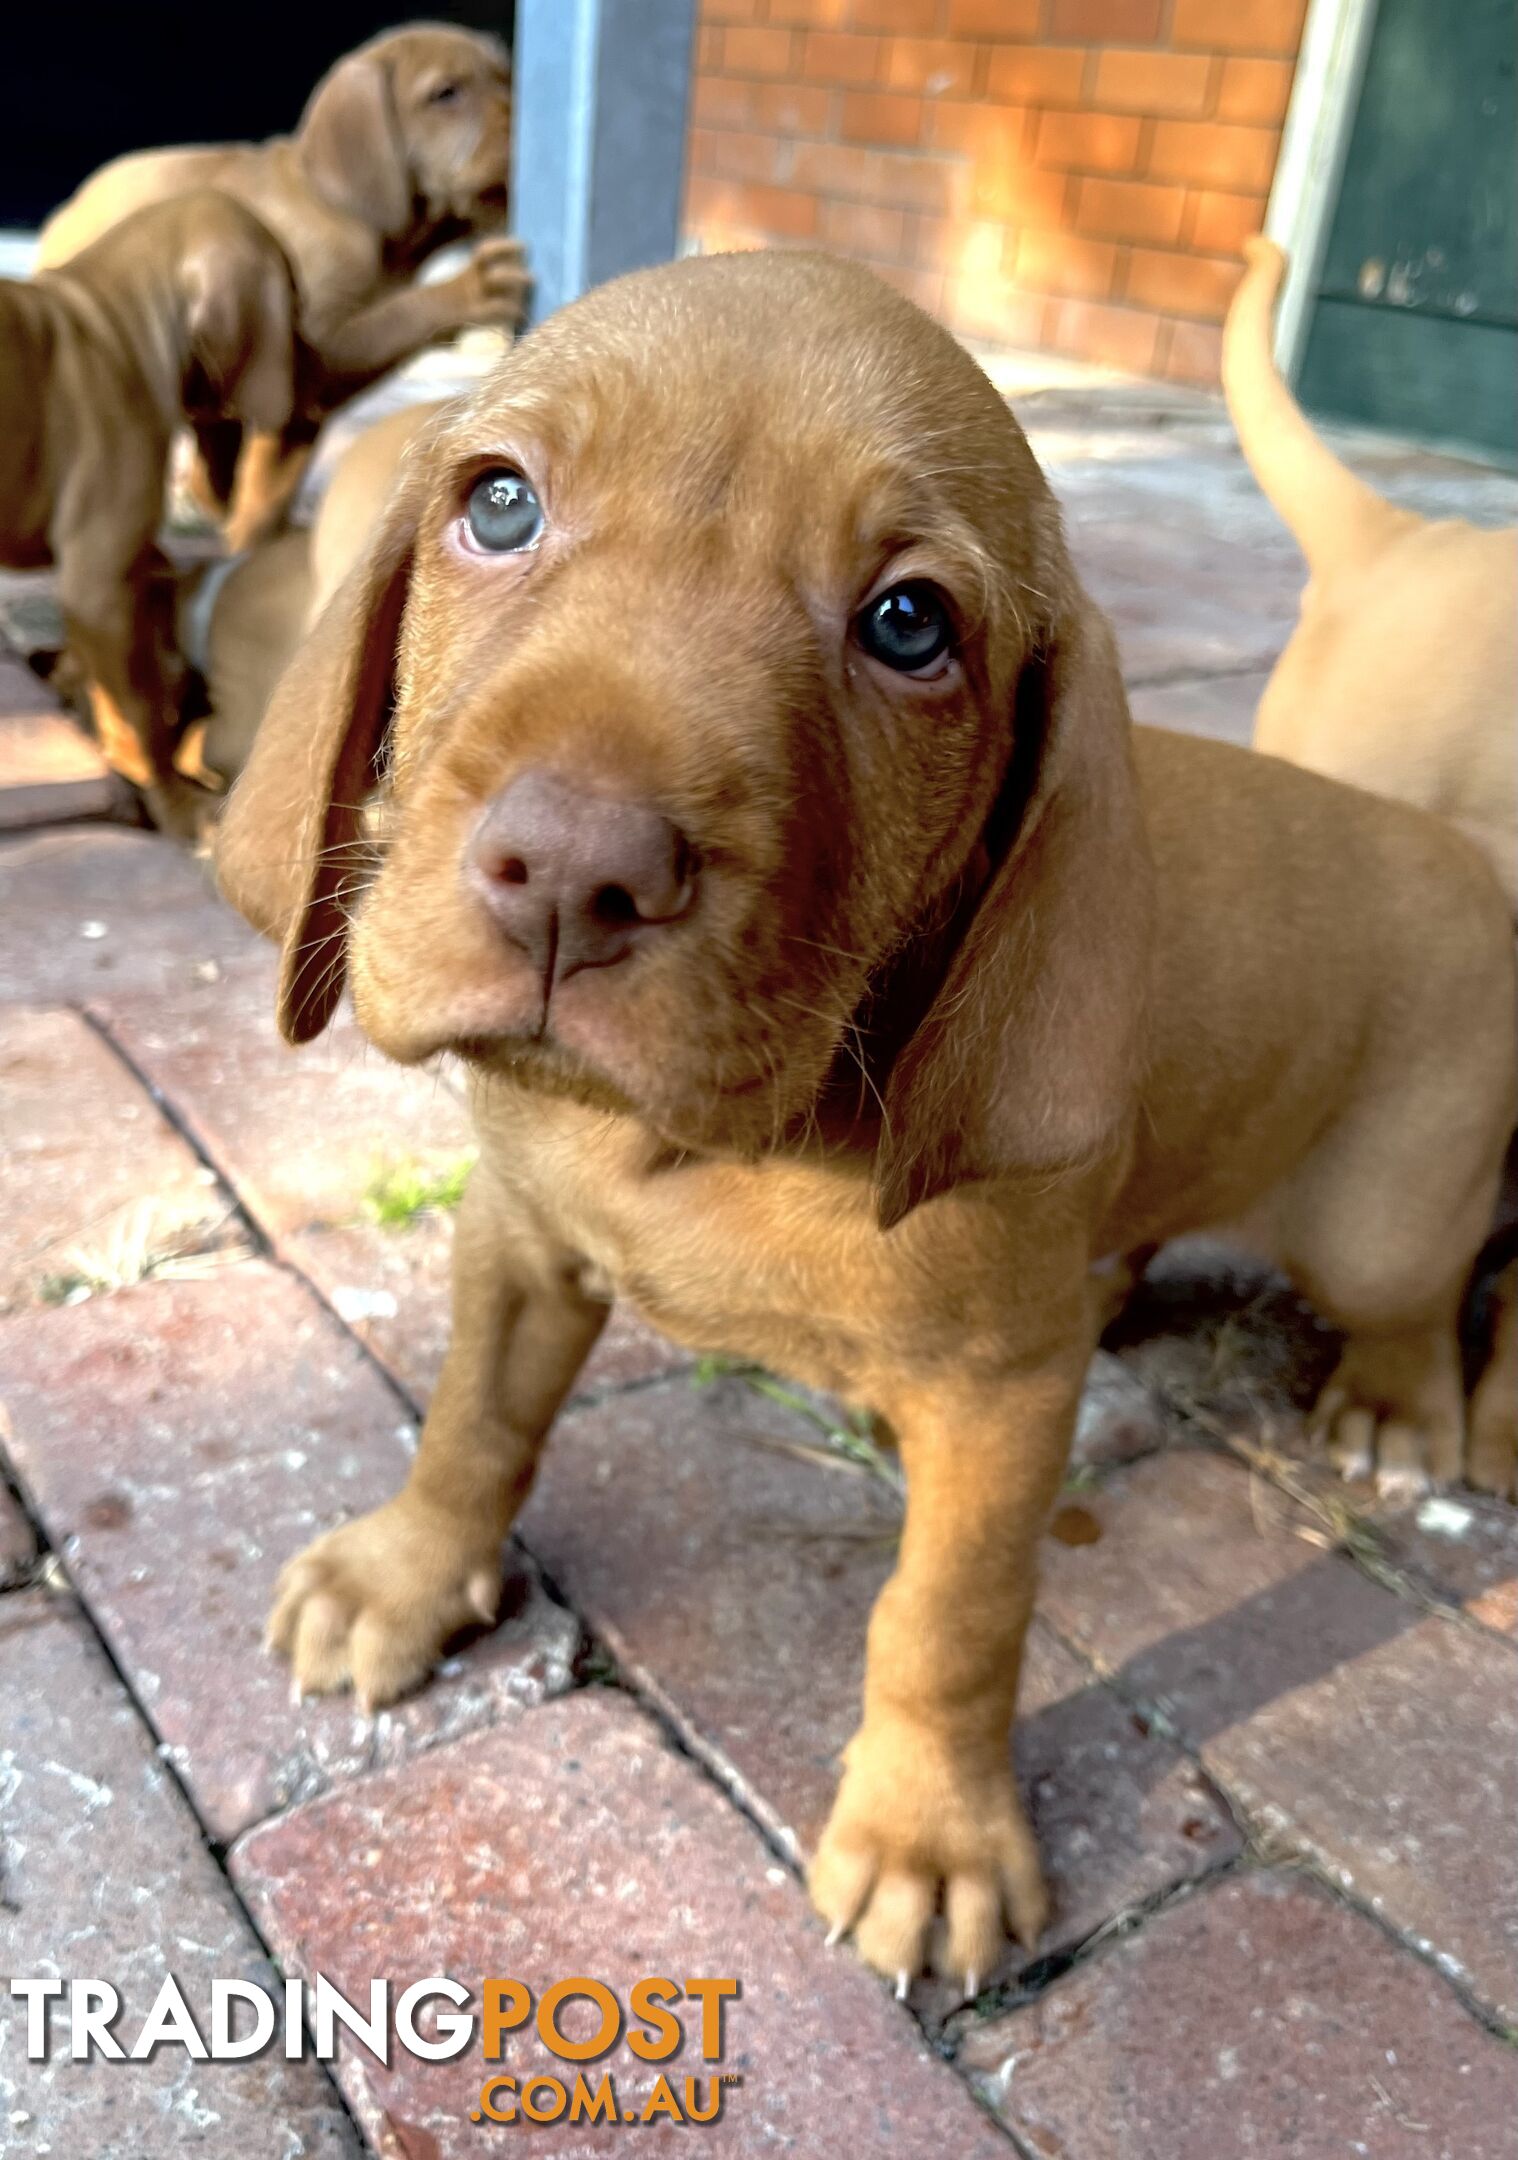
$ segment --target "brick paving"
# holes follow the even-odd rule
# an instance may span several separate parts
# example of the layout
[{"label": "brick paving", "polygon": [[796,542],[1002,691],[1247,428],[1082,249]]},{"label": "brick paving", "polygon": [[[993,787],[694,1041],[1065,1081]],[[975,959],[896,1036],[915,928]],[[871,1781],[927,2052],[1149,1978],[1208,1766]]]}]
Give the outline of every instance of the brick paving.
[{"label": "brick paving", "polygon": [[[839,1452],[827,1404],[701,1370],[635,1320],[617,1315],[560,1426],[512,1551],[501,1625],[458,1648],[428,1690],[369,1725],[344,1701],[296,1705],[258,1643],[274,1574],[311,1534],[394,1489],[443,1351],[451,1214],[384,1195],[458,1180],[470,1143],[456,1076],[388,1068],[347,1023],[297,1057],[274,1034],[271,955],[216,901],[201,865],[132,825],[93,753],[20,659],[0,653],[0,1929],[8,1973],[110,1978],[136,2020],[170,1969],[198,2007],[213,1979],[325,1974],[360,1998],[369,1979],[597,1976],[623,1992],[641,1975],[737,1975],[711,2152],[1193,2160],[1228,2154],[1499,2160],[1518,2120],[1518,1512],[1463,1494],[1393,1512],[1304,1459],[1290,1423],[1330,1348],[1295,1300],[1209,1249],[1168,1256],[1092,1375],[1074,1479],[1048,1540],[1015,1751],[1057,1902],[1037,1958],[1011,1957],[969,2008],[925,1984],[902,2006],[812,1922],[799,1879],[857,1709],[865,1614],[890,1563],[901,1507],[892,1471]],[[1167,387],[1022,383],[1019,409],[1069,506],[1083,569],[1118,623],[1136,715],[1239,739],[1292,618],[1302,568],[1239,464],[1217,406]],[[20,2007],[0,2000],[0,2148],[97,2160],[169,2160],[182,2151],[439,2160],[486,2149],[480,2053],[440,2062],[343,2043],[335,2060],[196,2062],[171,2045],[139,2065],[26,2061]],[[1360,445],[1363,468],[1417,507],[1512,519],[1514,483],[1434,458]],[[556,2160],[619,2147],[613,2124],[518,2127]],[[636,2113],[656,2072],[621,2043],[592,2065]],[[47,596],[33,584],[0,621],[34,645]],[[498,2067],[524,2076],[561,2068],[523,2031]],[[670,2082],[709,2070],[689,2040]]]},{"label": "brick paving", "polygon": [[551,1601],[525,1559],[513,1570],[501,1627],[450,1662],[449,1675],[371,1727],[348,1696],[291,1706],[287,1670],[260,1649],[277,1569],[321,1530],[388,1497],[403,1477],[416,1432],[410,1411],[351,1337],[297,1278],[257,1260],[199,1281],[153,1281],[70,1308],[0,1324],[0,1350],[13,1464],[52,1545],[66,1554],[69,1570],[116,1662],[132,1675],[145,1709],[211,1835],[223,1842],[295,1800],[568,1688],[580,1636],[572,1615]]},{"label": "brick paving", "polygon": [[[1349,1559],[1302,1537],[1315,1526],[1282,1498],[1259,1495],[1228,1462],[1169,1452],[1117,1474],[1090,1507],[1104,1535],[1083,1547],[1054,1546],[1043,1568],[1044,1612],[1133,1703],[1153,1707],[1260,1825],[1304,1852],[1401,1933],[1428,1946],[1444,1968],[1509,2024],[1518,2005],[1518,1874],[1513,1867],[1512,1828],[1518,1817],[1518,1679],[1511,1644],[1379,1585]],[[1380,1757],[1388,1769],[1383,1781],[1365,1781],[1362,1766]]]},{"label": "brick paving", "polygon": [[[1007,2147],[966,2089],[859,1964],[829,1953],[797,1881],[696,1768],[670,1751],[656,1725],[626,1698],[589,1688],[523,1719],[519,1731],[495,1731],[431,1753],[407,1772],[386,1772],[257,1830],[232,1853],[232,1874],[288,1966],[325,1972],[355,1994],[371,1973],[592,1975],[624,1999],[643,1974],[738,1978],[743,1992],[728,2012],[724,2071],[737,2079],[700,2149],[730,2156],[777,2150],[832,2160],[843,2123],[870,2153],[923,2155],[942,2146],[963,2160],[998,2160]],[[357,2117],[383,2153],[385,2136],[441,2160],[479,2149],[467,2117],[481,2082],[478,2059],[421,2065],[397,2050],[388,2074],[353,2053],[337,2072]],[[640,2103],[656,2073],[620,2046],[594,2064],[615,2077],[622,2106]],[[555,2134],[555,2156],[620,2149],[614,2128]],[[519,2073],[558,2066],[527,2042],[507,2056]],[[706,2071],[689,2042],[679,2058],[677,2083]]]},{"label": "brick paving", "polygon": [[129,791],[111,774],[93,745],[77,730],[59,718],[55,701],[16,654],[0,649],[0,833],[54,821],[105,818],[129,814]]},{"label": "brick paving", "polygon": [[[272,1984],[269,1959],[160,1757],[135,1695],[113,1672],[87,1619],[69,1596],[23,1589],[0,1602],[0,1892],[7,1973],[20,1976],[67,1974],[110,1981],[133,2025],[145,2015],[170,1971],[188,1999],[203,1999],[214,1977]],[[251,2062],[196,2063],[177,2048],[161,2048],[151,2061],[115,2066],[69,2058],[67,2014],[53,2008],[51,2058],[35,2064],[21,2059],[23,2035],[7,2001],[5,2046],[0,2050],[0,2139],[6,2151],[74,2160],[216,2150],[258,2160],[355,2160],[362,2148],[333,2088],[315,2062],[287,2063],[272,2051]]]},{"label": "brick paving", "polygon": [[[736,1382],[698,1391],[678,1379],[566,1417],[522,1519],[522,1536],[614,1653],[633,1684],[666,1712],[682,1737],[789,1852],[808,1853],[826,1817],[842,1748],[857,1721],[867,1614],[891,1566],[900,1508],[894,1491],[846,1462],[818,1468],[803,1421]],[[1044,1948],[1081,1941],[1116,1911],[1161,1895],[1231,1856],[1239,1847],[1232,1819],[1197,1766],[1135,1720],[1041,1622],[1028,1643],[1018,1758],[1060,1906]]]},{"label": "brick paving", "polygon": [[142,1258],[188,1247],[203,1251],[232,1210],[232,1202],[211,1171],[135,1086],[123,1086],[120,1062],[81,1014],[66,1010],[0,1006],[0,1076],[6,1107],[6,1149],[0,1165],[0,1207],[7,1221],[5,1249],[0,1255],[0,1311],[50,1298],[139,1266]]},{"label": "brick paving", "polygon": [[1303,1875],[1279,1868],[1242,1871],[1177,1903],[1120,1943],[1103,1948],[1031,2006],[967,2029],[957,2064],[1035,2154],[1113,2160],[1151,2154],[1169,2160],[1340,2160],[1507,2160],[1518,2113],[1518,2056],[1466,2016],[1430,1969],[1402,1953],[1377,1927]]}]

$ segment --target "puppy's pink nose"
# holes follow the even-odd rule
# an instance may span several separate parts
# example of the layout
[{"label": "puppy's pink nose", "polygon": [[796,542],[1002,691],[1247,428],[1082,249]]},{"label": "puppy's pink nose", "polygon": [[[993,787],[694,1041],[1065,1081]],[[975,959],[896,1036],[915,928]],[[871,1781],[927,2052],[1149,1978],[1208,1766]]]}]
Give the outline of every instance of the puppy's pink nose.
[{"label": "puppy's pink nose", "polygon": [[683,917],[694,899],[695,879],[690,847],[676,826],[659,812],[631,800],[585,793],[552,773],[533,770],[520,775],[487,807],[471,843],[465,871],[502,935],[525,951],[550,985],[583,968],[608,966],[624,958],[638,940]]}]

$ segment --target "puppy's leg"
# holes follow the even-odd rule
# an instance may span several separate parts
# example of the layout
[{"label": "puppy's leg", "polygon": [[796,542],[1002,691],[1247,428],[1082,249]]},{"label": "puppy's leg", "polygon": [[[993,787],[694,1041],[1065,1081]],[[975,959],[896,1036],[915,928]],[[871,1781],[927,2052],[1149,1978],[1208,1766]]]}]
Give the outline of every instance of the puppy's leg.
[{"label": "puppy's leg", "polygon": [[1466,1468],[1466,1415],[1458,1335],[1459,1312],[1468,1280],[1491,1223],[1513,1114],[1513,1042],[1507,930],[1502,924],[1502,977],[1475,975],[1471,989],[1453,985],[1473,1009],[1455,1012],[1444,1029],[1389,1049],[1375,1086],[1353,1102],[1268,1202],[1267,1245],[1310,1299],[1348,1338],[1314,1413],[1312,1426],[1346,1476],[1373,1474],[1387,1497],[1404,1498],[1436,1482],[1457,1482]]},{"label": "puppy's leg", "polygon": [[118,560],[96,560],[93,551],[73,549],[58,556],[58,591],[69,647],[83,674],[89,706],[107,762],[142,791],[155,824],[178,837],[193,838],[207,800],[174,770],[174,749],[180,699],[180,671],[173,657],[168,580],[157,572],[151,555],[124,569]]},{"label": "puppy's leg", "polygon": [[898,1436],[907,1479],[907,1512],[897,1567],[871,1615],[863,1722],[849,1748],[840,1792],[810,1872],[812,1900],[837,1934],[851,1928],[862,1956],[901,1985],[922,1966],[939,1910],[945,1923],[940,1966],[972,1983],[992,1970],[1003,1948],[1005,1924],[1030,1947],[1040,1934],[1047,1907],[1036,1848],[1016,1790],[1009,1747],[1023,1639],[1033,1603],[1035,1548],[1067,1455],[1087,1348],[1083,1313],[1073,1315],[1068,1348],[999,1380],[875,1391]]},{"label": "puppy's leg", "polygon": [[484,1159],[471,1176],[459,1213],[454,1250],[451,1340],[410,1475],[395,1500],[317,1540],[282,1572],[269,1627],[268,1644],[291,1658],[296,1692],[331,1692],[351,1683],[366,1708],[390,1701],[423,1679],[450,1638],[473,1621],[492,1621],[499,1592],[502,1541],[529,1491],[548,1427],[608,1316],[609,1307],[580,1293],[572,1268],[534,1241]]},{"label": "puppy's leg", "polygon": [[1309,1418],[1309,1430],[1346,1478],[1373,1477],[1384,1497],[1403,1500],[1439,1483],[1459,1481],[1464,1469],[1467,1425],[1458,1325],[1462,1294],[1488,1208],[1465,1209],[1466,1235],[1427,1244],[1376,1235],[1378,1224],[1366,1224],[1351,1246],[1357,1219],[1351,1210],[1333,1235],[1321,1224],[1316,1244],[1289,1246],[1282,1257],[1288,1271],[1327,1319],[1346,1333],[1344,1349]]},{"label": "puppy's leg", "polygon": [[[1373,1192],[1357,1191],[1336,1177],[1330,1186],[1336,1205],[1320,1212],[1316,1205],[1297,1211],[1282,1258],[1288,1272],[1347,1341],[1311,1415],[1308,1428],[1346,1478],[1373,1476],[1383,1495],[1397,1500],[1462,1476],[1467,1420],[1457,1325],[1463,1287],[1490,1210],[1489,1196],[1463,1204],[1436,1223],[1405,1185],[1390,1181]],[[1406,1210],[1394,1224],[1384,1218],[1391,1199],[1406,1201]]]},{"label": "puppy's leg", "polygon": [[290,508],[312,453],[314,430],[307,436],[304,430],[298,435],[250,431],[244,435],[224,527],[224,540],[230,553],[241,553],[281,530],[287,522]]}]

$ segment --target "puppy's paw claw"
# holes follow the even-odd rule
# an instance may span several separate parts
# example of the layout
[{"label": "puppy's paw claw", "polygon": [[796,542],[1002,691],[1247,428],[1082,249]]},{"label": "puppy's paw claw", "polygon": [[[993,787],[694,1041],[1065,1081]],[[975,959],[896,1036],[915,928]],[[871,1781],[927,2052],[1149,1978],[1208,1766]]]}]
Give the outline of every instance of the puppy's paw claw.
[{"label": "puppy's paw claw", "polygon": [[466,1587],[466,1596],[471,1609],[485,1627],[494,1627],[498,1617],[500,1594],[499,1570],[487,1571],[482,1570],[472,1575]]},{"label": "puppy's paw claw", "polygon": [[1011,1776],[965,1780],[955,1761],[931,1737],[915,1732],[876,1734],[867,1727],[854,1741],[840,1794],[808,1875],[812,1901],[828,1925],[830,1944],[851,1932],[861,1958],[893,1983],[902,1999],[928,1961],[939,1911],[944,1920],[933,1962],[947,1976],[979,1976],[996,1965],[1009,1930],[1031,1949],[1042,1930],[1048,1908],[1037,1855]]}]

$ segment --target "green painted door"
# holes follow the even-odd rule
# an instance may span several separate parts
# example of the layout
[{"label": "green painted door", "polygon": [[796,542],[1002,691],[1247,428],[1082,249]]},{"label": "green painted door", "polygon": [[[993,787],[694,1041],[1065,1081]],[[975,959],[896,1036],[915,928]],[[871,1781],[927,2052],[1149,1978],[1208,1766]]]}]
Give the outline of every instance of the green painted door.
[{"label": "green painted door", "polygon": [[1380,0],[1363,87],[1297,385],[1308,410],[1515,460],[1518,453],[1518,109],[1515,105],[1518,0]]}]

